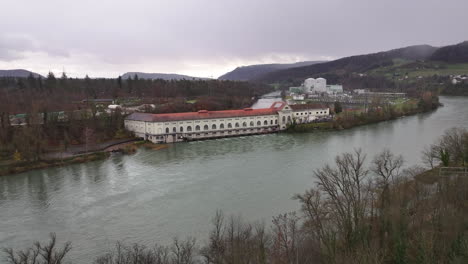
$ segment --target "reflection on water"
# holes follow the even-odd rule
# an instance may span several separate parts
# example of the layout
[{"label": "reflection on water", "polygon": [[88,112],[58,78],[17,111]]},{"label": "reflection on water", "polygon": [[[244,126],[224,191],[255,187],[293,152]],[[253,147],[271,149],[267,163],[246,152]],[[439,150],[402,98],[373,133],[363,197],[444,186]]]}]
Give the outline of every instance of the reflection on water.
[{"label": "reflection on water", "polygon": [[424,146],[432,142],[448,128],[455,126],[468,126],[468,98],[443,97],[442,101],[446,106],[434,112],[342,131],[295,134],[275,134],[174,144],[168,148],[157,151],[141,150],[133,156],[114,155],[107,160],[0,177],[0,247],[10,246],[19,247],[29,246],[34,239],[46,239],[49,232],[56,232],[59,238],[72,241],[74,248],[71,255],[79,264],[88,261],[90,257],[111,246],[118,238],[127,242],[138,242],[151,244],[155,241],[169,241],[172,237],[190,235],[202,239],[206,238],[211,219],[216,209],[221,208],[228,213],[243,214],[246,219],[269,221],[271,216],[279,213],[298,209],[296,202],[289,199],[296,193],[302,192],[314,183],[312,172],[341,152],[362,148],[370,157],[385,146],[397,153],[404,153],[408,165],[420,163],[420,152]]}]

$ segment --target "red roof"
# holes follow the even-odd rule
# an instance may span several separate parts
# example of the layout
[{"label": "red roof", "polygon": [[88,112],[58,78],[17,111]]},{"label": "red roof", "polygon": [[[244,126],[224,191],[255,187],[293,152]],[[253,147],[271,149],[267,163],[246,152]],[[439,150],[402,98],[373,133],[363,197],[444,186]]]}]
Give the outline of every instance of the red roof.
[{"label": "red roof", "polygon": [[231,110],[213,111],[201,110],[198,112],[172,113],[162,114],[138,113],[134,113],[130,115],[125,119],[129,120],[133,120],[151,122],[166,122],[175,121],[190,120],[207,119],[224,118],[243,117],[248,116],[271,115],[277,114],[278,108],[270,107],[272,108],[256,109],[248,108],[241,110]]}]

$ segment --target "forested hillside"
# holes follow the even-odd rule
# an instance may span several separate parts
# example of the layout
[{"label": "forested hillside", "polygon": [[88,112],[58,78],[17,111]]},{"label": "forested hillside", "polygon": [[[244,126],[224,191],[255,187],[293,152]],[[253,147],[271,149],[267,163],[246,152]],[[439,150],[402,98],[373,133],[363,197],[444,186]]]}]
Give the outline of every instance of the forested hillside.
[{"label": "forested hillside", "polygon": [[305,66],[321,63],[324,61],[305,61],[301,62],[286,64],[265,64],[253,65],[237,67],[236,69],[221,76],[217,79],[224,80],[232,80],[245,81],[254,80],[260,78],[266,74],[279,70]]},{"label": "forested hillside", "polygon": [[[272,84],[277,83],[284,89],[302,83],[304,79],[311,77],[315,78],[320,77],[326,78],[329,83],[343,84],[344,88],[348,90],[365,88],[366,89],[414,93],[427,89],[445,94],[456,95],[468,95],[468,82],[466,78],[468,74],[468,41],[455,45],[438,48],[426,45],[413,46],[382,52],[348,57],[328,62],[307,66],[275,71],[262,76],[255,81]],[[454,76],[462,76],[462,81],[453,82]]]},{"label": "forested hillside", "polygon": [[156,80],[154,79],[171,80],[181,80],[186,79],[184,80],[203,79],[209,79],[207,78],[203,78],[190,76],[186,75],[176,74],[156,73],[133,72],[127,72],[122,75],[121,78],[126,79],[130,78],[134,78],[136,74],[137,77],[141,79],[149,79]]},{"label": "forested hillside", "polygon": [[258,80],[268,82],[273,82],[291,79],[304,79],[319,74],[329,73],[342,74],[354,72],[365,72],[373,69],[390,65],[394,59],[417,60],[423,60],[428,58],[438,49],[428,45],[419,45],[382,52],[364,55],[353,56],[319,64],[282,70],[273,72],[260,77]]},{"label": "forested hillside", "polygon": [[467,41],[454,45],[443,47],[434,52],[430,58],[431,60],[436,61],[441,61],[451,63],[467,63],[468,61],[468,41]]},{"label": "forested hillside", "polygon": [[14,69],[12,70],[0,70],[0,77],[20,77],[25,78],[31,75],[34,77],[44,77],[39,74],[29,71],[22,69]]}]

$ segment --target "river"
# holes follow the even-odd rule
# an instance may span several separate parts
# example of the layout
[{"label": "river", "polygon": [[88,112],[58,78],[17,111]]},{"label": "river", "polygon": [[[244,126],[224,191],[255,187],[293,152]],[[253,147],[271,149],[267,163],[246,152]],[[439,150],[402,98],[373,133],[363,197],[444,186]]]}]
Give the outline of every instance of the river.
[{"label": "river", "polygon": [[111,248],[117,240],[151,245],[155,242],[169,242],[175,235],[181,238],[192,236],[202,241],[206,240],[212,217],[217,209],[222,209],[228,214],[241,214],[244,219],[270,222],[273,215],[298,209],[298,203],[290,198],[295,194],[302,192],[314,184],[312,171],[327,162],[332,162],[336,154],[362,147],[369,157],[386,147],[397,153],[403,153],[408,165],[420,164],[420,153],[424,146],[434,142],[446,129],[456,126],[468,127],[468,97],[440,97],[444,106],[433,112],[341,131],[300,134],[289,134],[285,133],[173,144],[167,149],[157,151],[141,150],[131,156],[114,155],[107,160],[58,168],[53,168],[0,177],[0,247],[26,247],[31,245],[33,240],[47,240],[49,232],[56,232],[60,241],[71,240],[73,248],[69,256],[76,263],[87,263],[104,249]]}]

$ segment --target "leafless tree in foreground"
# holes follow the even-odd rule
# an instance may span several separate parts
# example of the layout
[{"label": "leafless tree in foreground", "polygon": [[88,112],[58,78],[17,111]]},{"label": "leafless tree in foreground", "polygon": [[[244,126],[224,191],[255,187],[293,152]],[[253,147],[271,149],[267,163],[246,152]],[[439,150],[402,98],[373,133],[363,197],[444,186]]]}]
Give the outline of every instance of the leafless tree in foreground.
[{"label": "leafless tree in foreground", "polygon": [[16,251],[11,248],[4,249],[6,256],[7,263],[12,264],[61,264],[66,262],[64,260],[66,255],[71,249],[71,242],[66,242],[62,248],[57,248],[56,236],[55,233],[50,233],[50,241],[44,245],[39,242],[35,242],[33,247],[25,250]]},{"label": "leafless tree in foreground", "polygon": [[196,263],[194,259],[196,249],[195,244],[195,239],[189,238],[183,241],[175,238],[171,247],[156,245],[151,248],[137,244],[131,246],[127,246],[119,242],[116,245],[114,250],[99,257],[93,262],[96,264],[192,264]]}]

